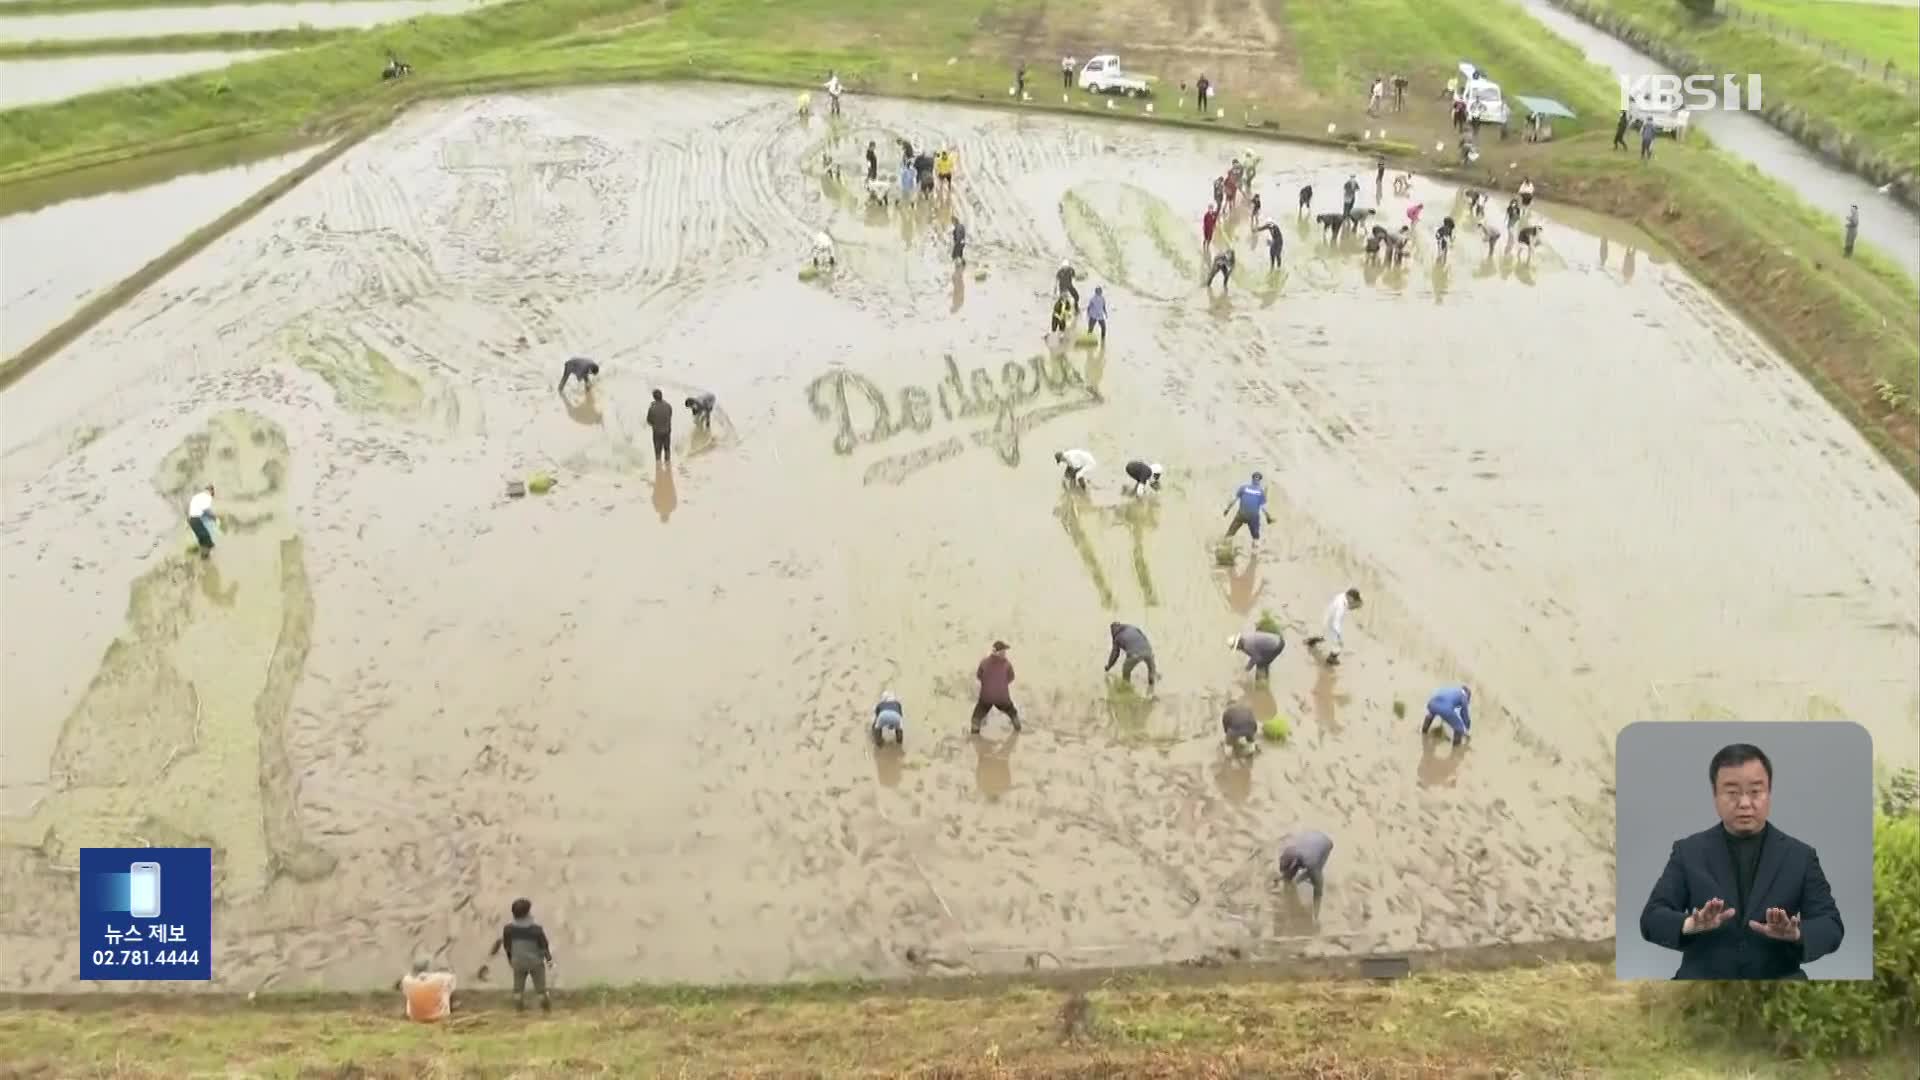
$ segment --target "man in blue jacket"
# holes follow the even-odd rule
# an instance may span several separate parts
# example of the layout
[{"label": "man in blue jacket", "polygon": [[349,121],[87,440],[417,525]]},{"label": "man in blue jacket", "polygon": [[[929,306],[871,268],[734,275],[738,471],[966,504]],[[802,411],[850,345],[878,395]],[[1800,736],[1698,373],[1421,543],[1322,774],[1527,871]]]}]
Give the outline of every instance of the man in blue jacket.
[{"label": "man in blue jacket", "polygon": [[1442,687],[1430,697],[1421,730],[1423,737],[1427,734],[1436,719],[1443,720],[1452,731],[1452,742],[1456,747],[1469,737],[1471,721],[1469,709],[1472,692],[1465,685]]},{"label": "man in blue jacket", "polygon": [[1243,527],[1248,529],[1254,543],[1258,544],[1261,538],[1262,520],[1269,524],[1274,520],[1266,508],[1267,498],[1263,484],[1263,474],[1255,472],[1248,483],[1239,487],[1223,513],[1232,513],[1235,517],[1224,535],[1230,539]]},{"label": "man in blue jacket", "polygon": [[1751,744],[1731,744],[1718,751],[1709,762],[1709,778],[1719,824],[1676,841],[1664,871],[1653,887],[1640,917],[1641,934],[1646,941],[1683,953],[1674,978],[1718,980],[1807,979],[1802,966],[1837,951],[1845,935],[1841,916],[1814,849],[1768,823],[1773,771],[1766,753]]}]

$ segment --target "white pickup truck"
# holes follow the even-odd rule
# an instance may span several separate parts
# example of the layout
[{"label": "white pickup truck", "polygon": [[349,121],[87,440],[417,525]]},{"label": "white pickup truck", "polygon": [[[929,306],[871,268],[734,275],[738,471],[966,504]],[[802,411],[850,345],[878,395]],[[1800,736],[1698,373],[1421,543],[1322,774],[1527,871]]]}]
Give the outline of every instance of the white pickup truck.
[{"label": "white pickup truck", "polygon": [[1110,53],[1091,58],[1085,64],[1078,75],[1078,85],[1083,90],[1094,93],[1116,93],[1128,96],[1146,96],[1152,92],[1147,78],[1126,73],[1122,68],[1118,57]]},{"label": "white pickup truck", "polygon": [[1658,135],[1668,135],[1679,139],[1690,126],[1690,112],[1676,95],[1651,93],[1636,96],[1629,100],[1628,114],[1630,126],[1637,130],[1644,125],[1651,125]]}]

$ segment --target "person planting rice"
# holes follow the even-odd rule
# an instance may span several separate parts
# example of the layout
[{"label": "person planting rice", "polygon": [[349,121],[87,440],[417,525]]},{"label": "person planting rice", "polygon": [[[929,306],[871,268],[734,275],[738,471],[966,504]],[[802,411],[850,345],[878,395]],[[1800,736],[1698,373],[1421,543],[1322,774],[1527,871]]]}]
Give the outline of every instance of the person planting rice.
[{"label": "person planting rice", "polygon": [[1281,267],[1283,247],[1284,243],[1282,232],[1278,224],[1270,222],[1260,228],[1268,234],[1268,249],[1270,260],[1270,270],[1277,270]]},{"label": "person planting rice", "polygon": [[1015,678],[1015,673],[1007,653],[1010,647],[1006,642],[997,640],[993,644],[991,653],[977,666],[978,697],[971,718],[971,732],[976,735],[981,734],[988,711],[997,710],[1006,715],[1016,733],[1022,730],[1020,715],[1010,696],[1010,687]]},{"label": "person planting rice", "polygon": [[1330,601],[1323,616],[1323,635],[1306,638],[1305,643],[1309,649],[1313,649],[1330,640],[1333,646],[1327,652],[1325,663],[1336,667],[1340,662],[1340,655],[1344,645],[1342,625],[1347,613],[1364,605],[1358,589],[1350,588],[1338,594]]},{"label": "person planting rice", "polygon": [[1290,888],[1302,879],[1310,881],[1313,887],[1313,910],[1315,919],[1319,916],[1324,888],[1324,872],[1334,844],[1326,833],[1315,830],[1308,830],[1285,838],[1277,863],[1278,877],[1283,886]]},{"label": "person planting rice", "polygon": [[1204,211],[1202,219],[1203,251],[1211,251],[1214,236],[1219,218],[1218,207],[1210,206]]},{"label": "person planting rice", "polygon": [[705,430],[711,428],[711,420],[716,404],[716,397],[710,391],[686,398],[684,405],[692,417],[696,427]]},{"label": "person planting rice", "polygon": [[1284,640],[1280,634],[1261,631],[1234,635],[1229,641],[1229,647],[1244,654],[1248,658],[1247,671],[1254,673],[1257,680],[1269,679],[1271,666],[1284,651]]},{"label": "person planting rice", "polygon": [[1073,316],[1073,303],[1065,294],[1056,297],[1051,309],[1050,322],[1050,334],[1064,334],[1070,326]]},{"label": "person planting rice", "polygon": [[1230,278],[1236,264],[1236,252],[1230,247],[1215,256],[1205,286],[1210,289],[1213,281],[1217,277],[1221,279],[1223,292],[1230,288]]},{"label": "person planting rice", "polygon": [[1350,175],[1344,182],[1342,186],[1343,196],[1343,214],[1351,214],[1356,202],[1360,185],[1354,176]]},{"label": "person planting rice", "polygon": [[957,268],[965,269],[966,261],[965,250],[967,242],[967,231],[965,226],[956,215],[951,218],[951,259]]},{"label": "person planting rice", "polygon": [[903,708],[898,699],[891,690],[885,690],[881,695],[875,707],[871,727],[871,735],[875,746],[883,745],[890,734],[898,747],[904,745],[904,719]]},{"label": "person planting rice", "polygon": [[877,148],[875,142],[870,140],[865,151],[865,158],[867,165],[866,180],[871,183],[877,180],[878,166]]},{"label": "person planting rice", "polygon": [[1130,481],[1129,490],[1131,494],[1137,497],[1144,495],[1149,490],[1158,491],[1161,487],[1163,467],[1156,463],[1149,463],[1138,460],[1130,460],[1125,466],[1124,471]]},{"label": "person planting rice", "polygon": [[935,157],[935,172],[943,193],[950,198],[955,167],[955,155],[951,149],[943,149]]},{"label": "person planting rice", "polygon": [[1248,752],[1257,747],[1259,724],[1252,709],[1243,704],[1236,704],[1225,709],[1222,715],[1222,725],[1225,742],[1228,748],[1237,752]]},{"label": "person planting rice", "polygon": [[1298,205],[1297,216],[1303,218],[1310,215],[1313,197],[1313,188],[1311,184],[1300,186],[1298,193]]},{"label": "person planting rice", "polygon": [[1056,452],[1054,457],[1056,462],[1064,467],[1063,480],[1068,486],[1084,490],[1088,487],[1088,475],[1096,468],[1096,460],[1087,450],[1076,448]]},{"label": "person planting rice", "polygon": [[1459,747],[1470,735],[1471,719],[1469,709],[1472,691],[1465,685],[1457,685],[1442,688],[1434,693],[1427,704],[1426,713],[1420,729],[1424,738],[1436,720],[1443,720],[1451,730],[1453,744]]},{"label": "person planting rice", "polygon": [[1130,684],[1131,674],[1136,666],[1144,665],[1146,669],[1148,689],[1152,691],[1157,681],[1157,669],[1151,645],[1143,631],[1139,627],[1113,621],[1109,627],[1111,646],[1109,656],[1103,670],[1109,672],[1124,653],[1126,659],[1121,671],[1122,680]]},{"label": "person planting rice", "polygon": [[559,392],[564,393],[568,382],[573,379],[577,379],[587,391],[591,392],[591,380],[601,372],[598,364],[586,358],[575,357],[567,360],[563,366],[563,375],[558,387]]}]

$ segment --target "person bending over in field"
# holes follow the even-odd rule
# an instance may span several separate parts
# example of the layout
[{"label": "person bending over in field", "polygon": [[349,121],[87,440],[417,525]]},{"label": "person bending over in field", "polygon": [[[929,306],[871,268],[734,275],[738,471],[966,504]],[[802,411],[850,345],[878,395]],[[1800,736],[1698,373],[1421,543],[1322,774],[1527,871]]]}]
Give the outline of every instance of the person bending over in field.
[{"label": "person bending over in field", "polygon": [[577,379],[587,391],[591,392],[591,379],[599,374],[600,368],[597,363],[585,358],[575,357],[566,361],[563,367],[563,376],[557,389],[563,393],[569,380]]}]

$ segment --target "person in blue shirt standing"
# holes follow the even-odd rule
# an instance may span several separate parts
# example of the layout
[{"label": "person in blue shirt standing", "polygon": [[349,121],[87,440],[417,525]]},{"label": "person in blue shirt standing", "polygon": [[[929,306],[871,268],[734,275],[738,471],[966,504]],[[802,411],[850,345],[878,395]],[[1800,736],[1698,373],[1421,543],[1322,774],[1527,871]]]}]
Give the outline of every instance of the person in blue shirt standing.
[{"label": "person in blue shirt standing", "polygon": [[1090,336],[1098,327],[1100,345],[1105,346],[1107,334],[1107,303],[1102,287],[1096,285],[1085,308],[1087,323],[1087,332]]},{"label": "person in blue shirt standing", "polygon": [[1452,731],[1452,743],[1458,747],[1469,737],[1471,720],[1469,709],[1472,691],[1465,685],[1456,685],[1442,688],[1434,693],[1427,704],[1426,715],[1421,728],[1423,737],[1428,733],[1436,719],[1443,720]]},{"label": "person in blue shirt standing", "polygon": [[1224,535],[1231,540],[1243,526],[1247,528],[1255,545],[1261,540],[1262,520],[1269,524],[1274,520],[1266,509],[1267,497],[1263,485],[1263,474],[1254,472],[1249,483],[1240,487],[1229,502],[1225,512],[1234,513],[1234,519]]}]

